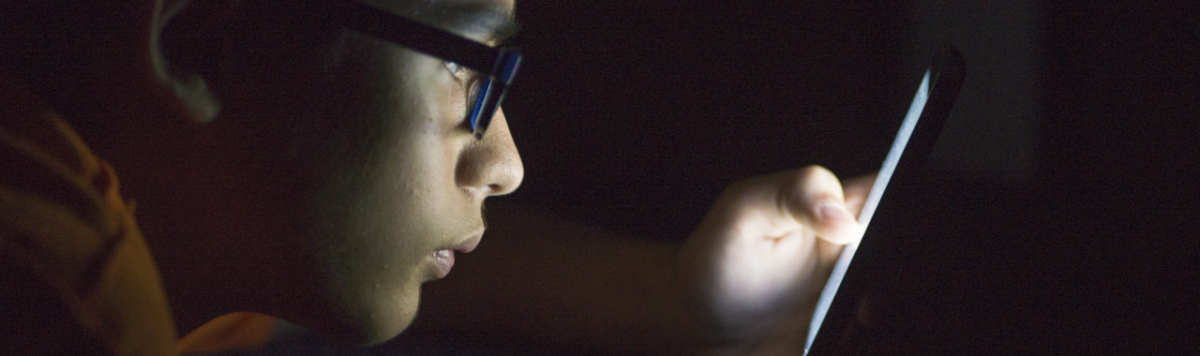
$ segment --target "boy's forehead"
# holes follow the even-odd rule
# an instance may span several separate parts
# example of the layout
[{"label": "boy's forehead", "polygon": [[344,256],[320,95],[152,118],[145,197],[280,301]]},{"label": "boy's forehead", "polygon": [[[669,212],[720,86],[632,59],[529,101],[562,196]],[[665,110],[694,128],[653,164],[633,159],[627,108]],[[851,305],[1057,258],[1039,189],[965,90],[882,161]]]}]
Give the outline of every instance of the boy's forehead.
[{"label": "boy's forehead", "polygon": [[514,0],[390,0],[409,2],[411,7],[408,13],[419,21],[454,32],[479,41],[494,44],[501,41],[515,33],[517,27],[514,16]]}]

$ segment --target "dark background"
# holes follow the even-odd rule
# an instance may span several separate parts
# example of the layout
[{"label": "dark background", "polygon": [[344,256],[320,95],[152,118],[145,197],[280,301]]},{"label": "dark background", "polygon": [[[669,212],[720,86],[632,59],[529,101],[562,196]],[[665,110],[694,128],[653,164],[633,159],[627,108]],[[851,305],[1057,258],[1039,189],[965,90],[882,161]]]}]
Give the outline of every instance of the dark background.
[{"label": "dark background", "polygon": [[871,310],[869,323],[841,337],[844,353],[994,353],[998,352],[1147,353],[1200,350],[1200,252],[1196,177],[1200,169],[1200,29],[1195,5],[1183,2],[883,1],[518,1],[523,33],[517,40],[529,58],[505,108],[526,165],[526,180],[519,192],[502,200],[551,211],[590,224],[661,239],[683,239],[725,185],[740,178],[821,163],[844,178],[877,170],[935,45],[947,42],[959,48],[967,62],[968,80],[922,180],[902,194],[892,216],[875,220],[892,240],[866,249],[868,258],[849,281]]},{"label": "dark background", "polygon": [[600,225],[667,238],[684,237],[723,186],[738,179],[816,163],[848,178],[878,169],[936,45],[951,43],[966,54],[969,74],[966,89],[931,164],[948,176],[1000,183],[1030,182],[1040,174],[1044,144],[1039,128],[1042,111],[1038,83],[1041,21],[1037,5],[1017,2],[971,2],[970,6],[943,1],[703,1],[518,1],[518,14],[524,29],[514,43],[523,47],[528,59],[504,107],[528,171],[523,187],[506,201],[552,208],[557,212]]},{"label": "dark background", "polygon": [[1069,2],[910,0],[906,1],[518,0],[518,16],[524,27],[516,42],[528,57],[504,107],[527,170],[524,184],[515,194],[497,200],[648,238],[678,240],[685,238],[723,187],[741,178],[814,164],[824,165],[843,178],[877,171],[935,46],[948,42],[964,53],[968,80],[921,180],[890,193],[900,198],[873,221],[884,241],[864,246],[845,284],[857,299],[844,302],[867,311],[850,318],[856,326],[836,336],[840,353],[907,354],[1056,353],[1081,354],[1200,352],[1200,244],[1197,239],[1200,108],[1200,40],[1195,4],[1169,1]]},{"label": "dark background", "polygon": [[821,163],[843,176],[877,170],[922,73],[904,67],[904,44],[911,42],[906,18],[880,15],[906,12],[904,6],[859,4],[841,5],[784,1],[759,2],[687,1],[527,1],[517,3],[523,31],[517,41],[529,58],[504,107],[526,166],[526,179],[518,193],[505,200],[549,208],[582,221],[655,237],[678,239],[685,237],[724,186],[743,177]]}]

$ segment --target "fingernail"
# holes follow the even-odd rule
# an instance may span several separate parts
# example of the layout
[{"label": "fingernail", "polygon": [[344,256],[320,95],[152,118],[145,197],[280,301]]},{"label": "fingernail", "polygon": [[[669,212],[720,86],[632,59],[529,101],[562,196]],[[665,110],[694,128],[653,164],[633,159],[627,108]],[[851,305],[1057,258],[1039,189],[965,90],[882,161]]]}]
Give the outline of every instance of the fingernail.
[{"label": "fingernail", "polygon": [[850,222],[856,222],[855,219],[848,210],[840,204],[832,202],[828,202],[822,204],[818,210],[821,219],[828,220]]}]

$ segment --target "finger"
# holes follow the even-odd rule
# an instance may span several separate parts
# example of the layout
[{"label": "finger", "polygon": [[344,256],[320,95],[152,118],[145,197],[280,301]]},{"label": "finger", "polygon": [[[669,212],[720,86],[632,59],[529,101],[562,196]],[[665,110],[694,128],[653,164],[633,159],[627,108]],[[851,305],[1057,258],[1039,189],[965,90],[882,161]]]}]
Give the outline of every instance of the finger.
[{"label": "finger", "polygon": [[873,173],[857,177],[847,180],[843,183],[843,189],[846,205],[849,211],[857,217],[860,213],[879,173]]},{"label": "finger", "polygon": [[807,228],[811,229],[821,239],[836,244],[843,244],[860,241],[864,230],[857,222],[855,216],[847,206],[842,185],[833,173],[821,166],[811,166],[783,174],[782,188],[777,197],[781,209],[780,213],[788,215]]}]

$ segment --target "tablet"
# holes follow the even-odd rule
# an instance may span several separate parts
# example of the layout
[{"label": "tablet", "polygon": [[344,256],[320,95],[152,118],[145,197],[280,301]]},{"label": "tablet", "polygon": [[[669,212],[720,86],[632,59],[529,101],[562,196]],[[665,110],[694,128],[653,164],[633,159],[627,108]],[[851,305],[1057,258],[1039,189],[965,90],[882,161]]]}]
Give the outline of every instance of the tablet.
[{"label": "tablet", "polygon": [[870,222],[880,203],[889,184],[904,184],[922,168],[932,149],[948,116],[961,87],[965,73],[961,55],[951,47],[944,47],[938,51],[926,72],[868,196],[858,218],[858,222],[866,228],[862,242],[845,245],[817,302],[805,344],[805,354],[809,353],[815,341],[823,335],[821,328],[860,243],[872,244],[872,231]]}]

